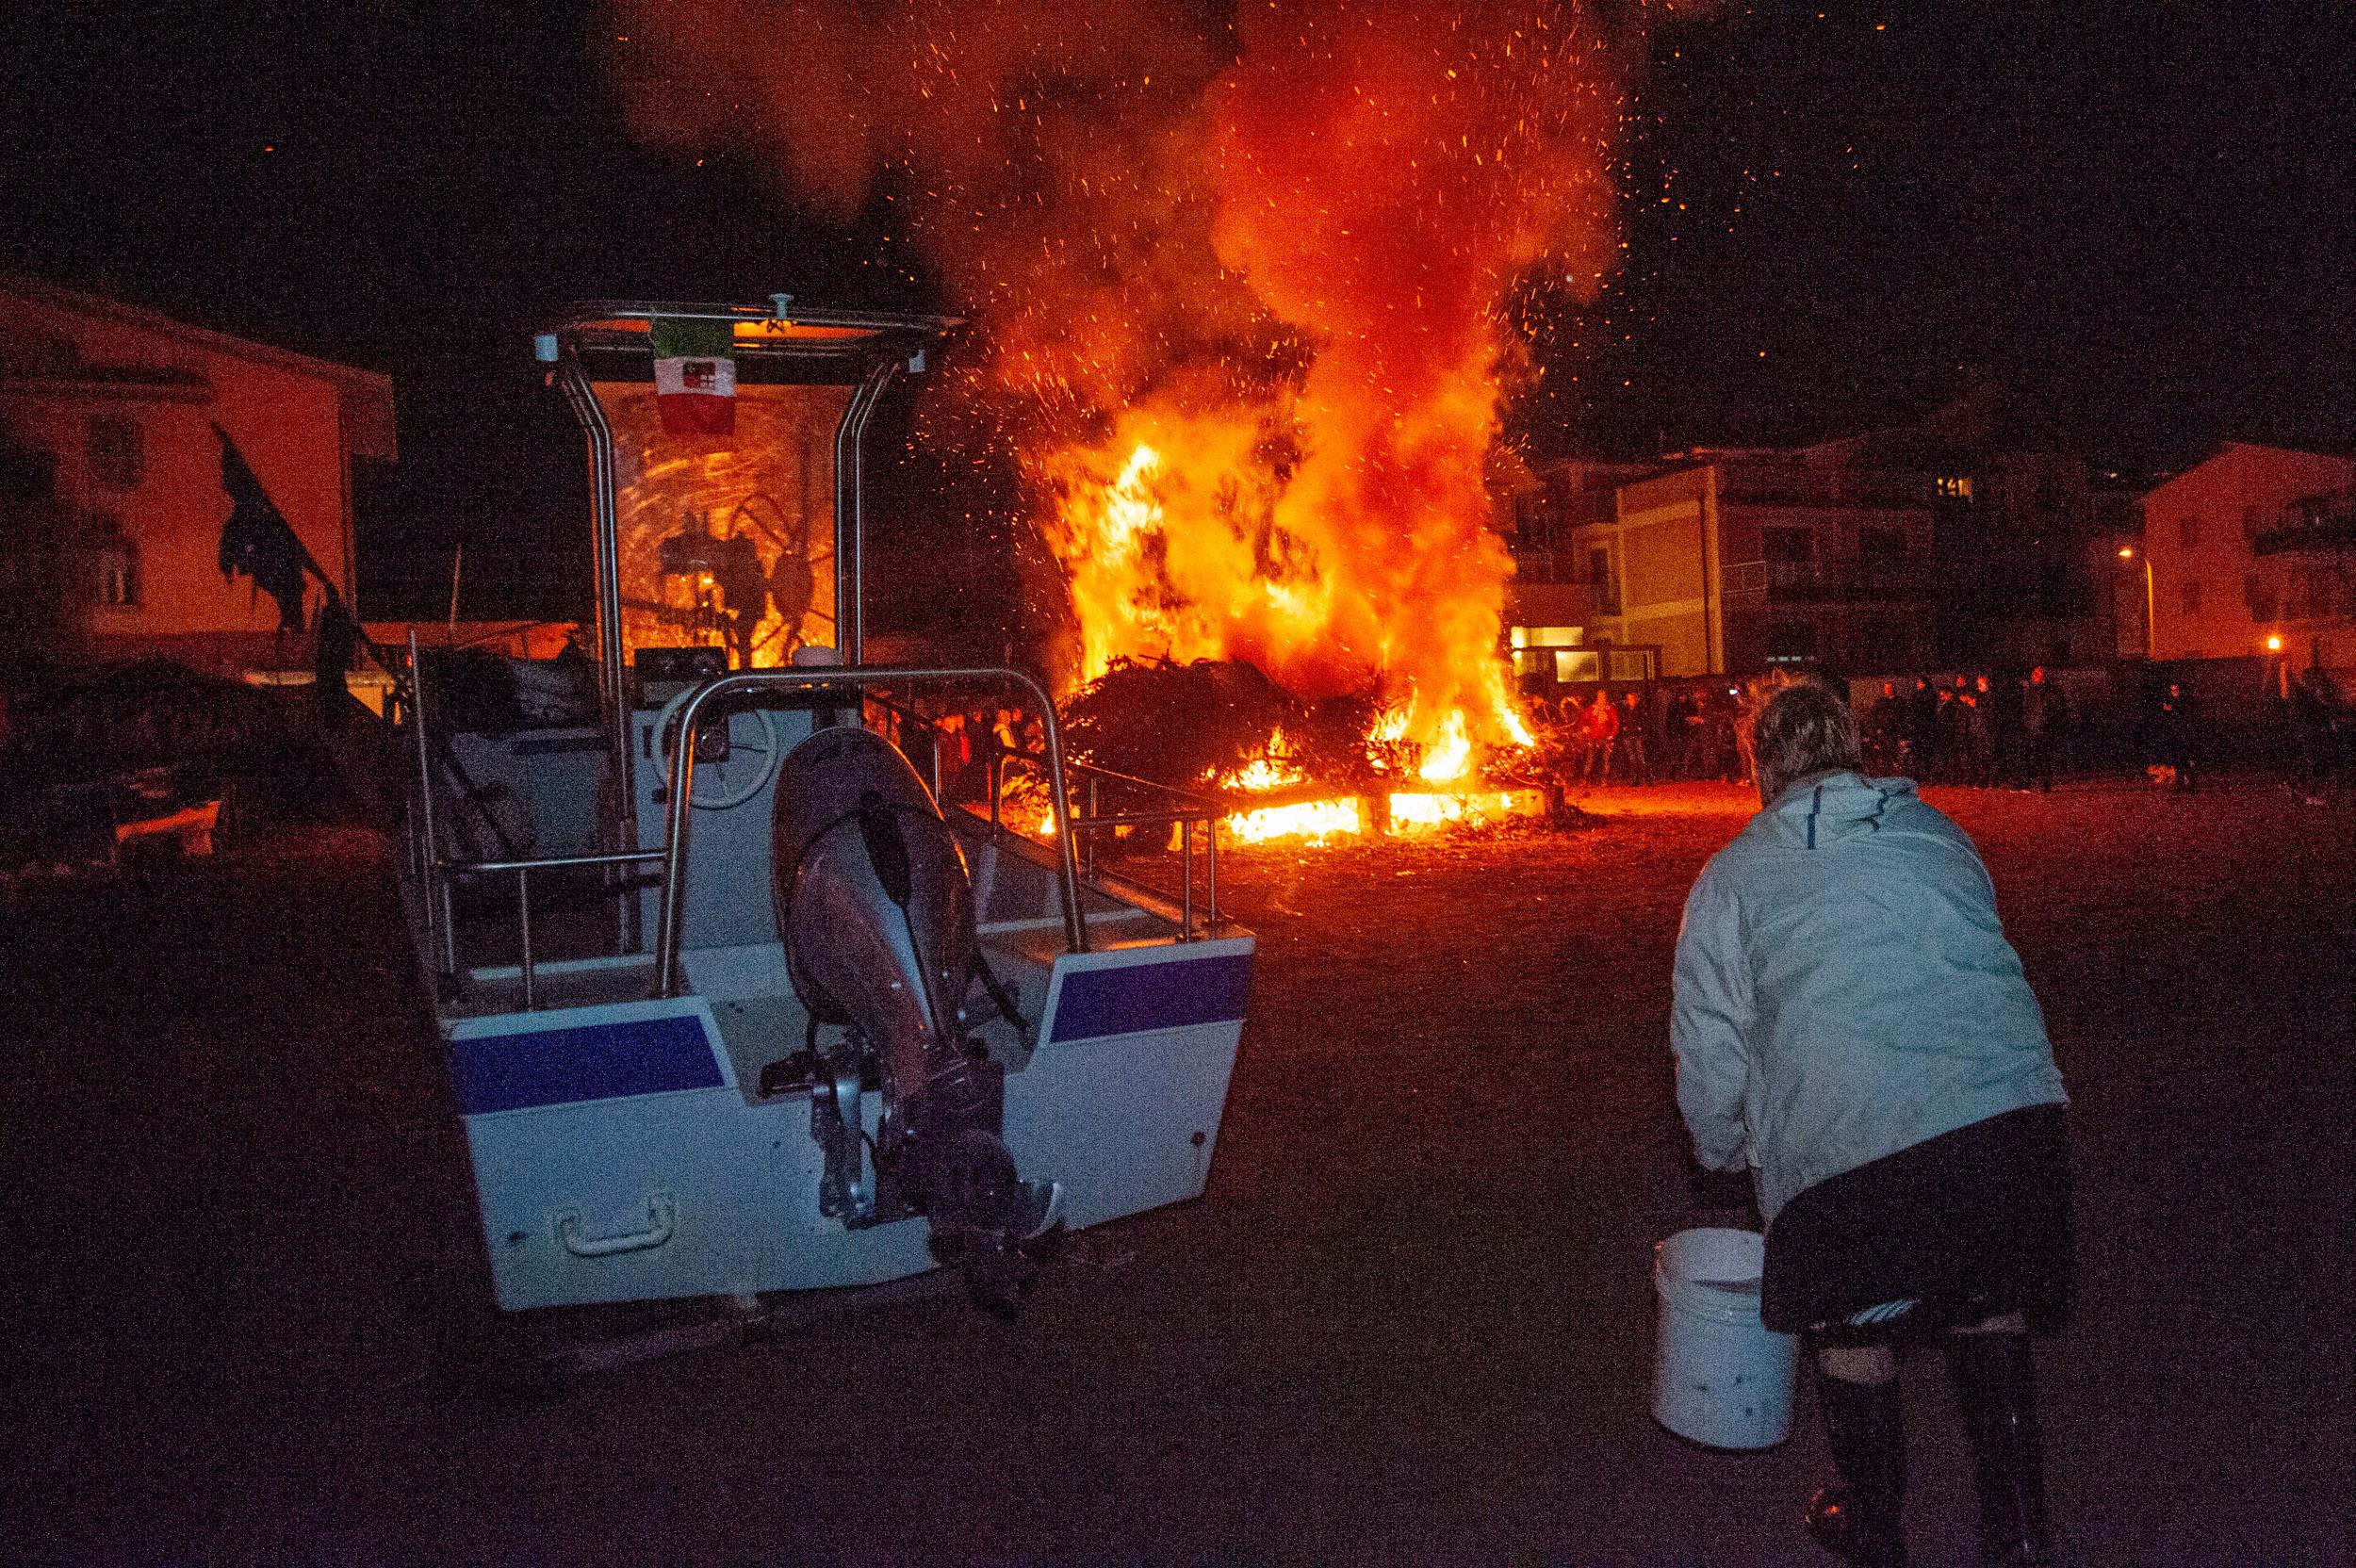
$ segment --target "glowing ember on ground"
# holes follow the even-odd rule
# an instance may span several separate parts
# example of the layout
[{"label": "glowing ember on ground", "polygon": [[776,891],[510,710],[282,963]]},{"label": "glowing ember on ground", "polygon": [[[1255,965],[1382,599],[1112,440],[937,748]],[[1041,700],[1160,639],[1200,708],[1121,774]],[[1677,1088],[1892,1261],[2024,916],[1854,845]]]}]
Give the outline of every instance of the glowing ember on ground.
[{"label": "glowing ember on ground", "polygon": [[1394,792],[1388,800],[1394,832],[1407,832],[1456,823],[1479,823],[1514,816],[1537,816],[1545,810],[1544,795],[1535,790],[1481,792],[1466,794],[1426,792]]}]

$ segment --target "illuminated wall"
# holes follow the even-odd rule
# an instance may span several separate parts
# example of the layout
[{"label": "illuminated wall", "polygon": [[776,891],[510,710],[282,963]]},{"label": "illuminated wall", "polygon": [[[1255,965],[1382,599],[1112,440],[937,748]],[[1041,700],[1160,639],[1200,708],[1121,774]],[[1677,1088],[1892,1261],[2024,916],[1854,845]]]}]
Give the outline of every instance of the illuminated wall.
[{"label": "illuminated wall", "polygon": [[[352,595],[350,459],[394,456],[391,384],[384,378],[178,323],[154,314],[24,280],[0,279],[0,415],[16,440],[54,457],[57,495],[82,534],[74,543],[107,564],[101,579],[85,586],[90,629],[103,646],[153,647],[190,639],[205,651],[271,644],[279,628],[279,607],[248,580],[225,578],[219,565],[221,530],[233,505],[222,486],[218,426],[227,432],[315,562],[347,597]],[[316,612],[323,595],[315,582],[307,592],[306,617]]]}]

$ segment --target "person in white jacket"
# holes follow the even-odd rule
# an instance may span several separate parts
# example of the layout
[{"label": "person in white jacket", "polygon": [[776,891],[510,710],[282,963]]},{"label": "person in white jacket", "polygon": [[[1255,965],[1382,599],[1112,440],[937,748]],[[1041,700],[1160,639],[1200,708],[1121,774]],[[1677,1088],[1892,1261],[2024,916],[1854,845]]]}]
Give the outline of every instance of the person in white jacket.
[{"label": "person in white jacket", "polygon": [[1968,837],[1903,779],[1863,776],[1856,724],[1841,693],[1812,678],[1778,692],[1758,721],[1758,783],[1763,809],[1705,869],[1690,893],[1676,954],[1672,1030],[1679,1104],[1705,1168],[1752,1172],[1768,1229],[1761,1310],[1771,1330],[1808,1333],[1818,1348],[1820,1405],[1839,1476],[1811,1498],[1807,1525],[1823,1544],[1852,1562],[1905,1564],[1906,1440],[1892,1346],[1913,1336],[1941,1335],[1972,1444],[1988,1561],[2026,1565],[2051,1560],[2027,1328],[2067,1310],[2070,1253],[2070,1184],[2063,1089],[2038,1006],[1997,917],[1992,882]]}]

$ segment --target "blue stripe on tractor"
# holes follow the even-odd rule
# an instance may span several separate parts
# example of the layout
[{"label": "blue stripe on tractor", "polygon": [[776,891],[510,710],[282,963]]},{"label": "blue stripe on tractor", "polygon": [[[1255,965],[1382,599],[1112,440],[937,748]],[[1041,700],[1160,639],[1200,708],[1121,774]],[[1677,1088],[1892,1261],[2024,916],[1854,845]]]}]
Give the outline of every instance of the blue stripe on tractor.
[{"label": "blue stripe on tractor", "polygon": [[697,1016],[677,1015],[584,1026],[483,1035],[451,1040],[450,1049],[461,1113],[474,1115],[535,1106],[720,1086],[725,1080]]},{"label": "blue stripe on tractor", "polygon": [[1064,975],[1050,1039],[1060,1041],[1240,1020],[1245,1016],[1249,990],[1251,955],[1234,954],[1198,958],[1069,971]]}]

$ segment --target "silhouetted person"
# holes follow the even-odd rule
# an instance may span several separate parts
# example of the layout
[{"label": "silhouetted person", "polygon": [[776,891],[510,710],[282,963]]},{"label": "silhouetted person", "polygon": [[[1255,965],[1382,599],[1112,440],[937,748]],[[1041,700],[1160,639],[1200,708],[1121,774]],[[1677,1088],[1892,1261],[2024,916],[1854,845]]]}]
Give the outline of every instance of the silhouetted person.
[{"label": "silhouetted person", "polygon": [[346,677],[357,649],[359,628],[336,591],[331,588],[314,621],[314,693],[321,724],[330,730],[341,730],[347,720],[351,699]]},{"label": "silhouetted person", "polygon": [[2031,669],[2022,694],[2021,711],[2022,758],[2021,781],[2050,793],[2053,784],[2055,747],[2067,723],[2067,700],[2057,685],[2051,681],[2043,665]]},{"label": "silhouetted person", "polygon": [[1996,784],[1996,726],[1989,678],[1984,674],[1974,677],[1969,689],[1959,688],[1964,709],[1964,729],[1968,747],[1970,782],[1982,787]]},{"label": "silhouetted person", "polygon": [[1608,783],[1610,769],[1620,728],[1619,714],[1606,689],[1599,685],[1592,701],[1581,712],[1579,733],[1584,749],[1582,764],[1582,781],[1595,784]]},{"label": "silhouetted person", "polygon": [[1862,737],[1868,764],[1877,774],[1898,774],[1904,772],[1906,710],[1894,680],[1886,679],[1881,682],[1878,697],[1868,715]]},{"label": "silhouetted person", "polygon": [[1631,785],[1649,785],[1655,781],[1648,761],[1647,734],[1651,720],[1650,705],[1640,690],[1632,688],[1622,698],[1618,744],[1626,779]]},{"label": "silhouetted person", "polygon": [[1931,770],[1940,782],[1967,782],[1969,766],[1968,709],[1963,699],[1968,683],[1959,676],[1953,684],[1939,689],[1938,731]]},{"label": "silhouetted person", "polygon": [[2198,712],[2190,694],[2180,682],[2170,681],[2158,704],[2155,738],[2162,764],[2173,770],[2173,788],[2187,792],[2197,790],[2199,738],[2197,734]]},{"label": "silhouetted person", "polygon": [[1907,698],[1906,726],[1907,759],[1898,772],[1904,776],[1928,782],[1933,776],[1939,740],[1940,694],[1926,677],[1917,676]]},{"label": "silhouetted person", "polygon": [[2320,804],[2323,788],[2336,769],[2348,724],[2348,710],[2330,676],[2316,663],[2289,683],[2287,699],[2299,754],[2299,789],[2310,804]]}]

